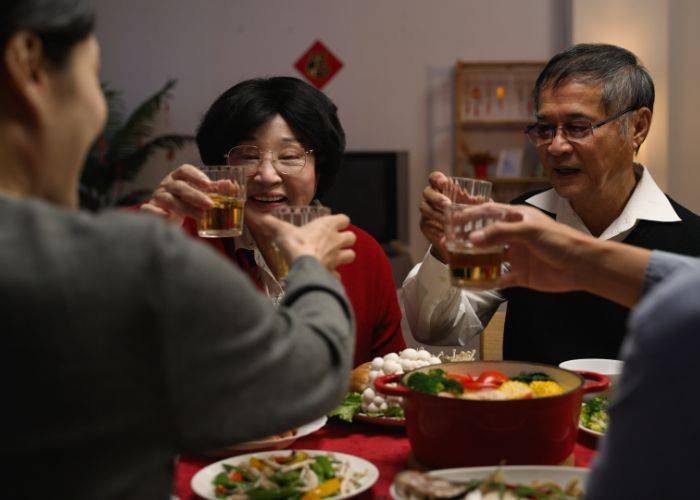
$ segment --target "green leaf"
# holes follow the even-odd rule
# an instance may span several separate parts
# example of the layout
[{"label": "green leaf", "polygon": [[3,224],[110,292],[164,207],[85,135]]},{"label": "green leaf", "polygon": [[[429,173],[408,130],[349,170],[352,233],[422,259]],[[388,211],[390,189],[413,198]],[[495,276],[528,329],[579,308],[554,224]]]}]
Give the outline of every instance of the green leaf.
[{"label": "green leaf", "polygon": [[125,151],[136,146],[139,140],[143,140],[151,136],[153,129],[151,123],[165,100],[169,100],[172,96],[171,93],[177,82],[175,79],[169,79],[163,87],[138,106],[127,119],[123,127],[116,132],[108,145],[106,156],[108,162],[112,162],[119,158],[125,156]]},{"label": "green leaf", "polygon": [[458,395],[462,394],[464,391],[464,387],[458,380],[445,378],[443,381],[445,387],[445,391]]},{"label": "green leaf", "polygon": [[336,416],[342,420],[348,422],[352,422],[354,415],[360,411],[361,407],[361,395],[356,392],[349,392],[346,396],[342,403],[329,414],[330,417]]},{"label": "green leaf", "polygon": [[316,463],[320,465],[323,471],[324,475],[324,481],[335,477],[335,474],[331,460],[325,456],[315,456],[314,459]]},{"label": "green leaf", "polygon": [[553,379],[548,375],[544,373],[540,372],[521,372],[519,375],[509,378],[513,381],[518,381],[527,384],[531,383],[533,381],[552,381]]},{"label": "green leaf", "polygon": [[444,385],[442,382],[442,377],[439,373],[431,374],[433,372],[443,371],[441,370],[432,370],[428,373],[418,372],[411,374],[407,381],[408,387],[414,391],[436,395],[444,389]]},{"label": "green leaf", "polygon": [[193,141],[194,137],[186,135],[171,134],[159,136],[147,142],[127,156],[120,159],[112,165],[115,180],[133,180],[147,160],[159,149],[168,149],[179,150],[188,142]]},{"label": "green leaf", "polygon": [[268,478],[278,485],[282,487],[293,486],[291,487],[303,486],[299,479],[302,470],[298,469],[285,473],[279,471]]},{"label": "green leaf", "polygon": [[152,120],[165,101],[171,98],[171,91],[175,85],[175,80],[169,80],[161,89],[139,106],[124,123],[122,117],[120,93],[110,88],[107,83],[102,86],[108,103],[109,111],[106,127],[101,137],[97,139],[89,153],[81,175],[79,192],[81,207],[96,210],[103,207],[128,203],[128,198],[119,192],[119,181],[133,180],[149,158],[159,149],[179,150],[188,142],[193,140],[192,135],[166,134],[152,138]]},{"label": "green leaf", "polygon": [[217,475],[212,483],[215,485],[225,485],[229,481],[227,472],[222,472],[218,474]]},{"label": "green leaf", "polygon": [[405,415],[402,407],[398,406],[393,406],[395,407],[390,407],[384,412],[384,416],[390,418],[396,418],[401,419],[405,418]]}]

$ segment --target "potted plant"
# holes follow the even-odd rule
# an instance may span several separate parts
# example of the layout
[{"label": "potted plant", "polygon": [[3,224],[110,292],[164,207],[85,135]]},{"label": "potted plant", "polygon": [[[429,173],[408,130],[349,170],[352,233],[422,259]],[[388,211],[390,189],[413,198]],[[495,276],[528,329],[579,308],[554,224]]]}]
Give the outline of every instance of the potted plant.
[{"label": "potted plant", "polygon": [[122,193],[123,183],[134,179],[150,157],[158,150],[165,149],[170,157],[188,142],[194,139],[191,135],[173,134],[164,134],[153,137],[153,121],[159,111],[167,107],[172,97],[171,92],[177,81],[171,78],[163,87],[137,107],[126,120],[123,120],[121,94],[106,85],[102,85],[108,105],[108,117],[104,132],[90,150],[81,178],[79,190],[81,207],[96,210],[109,206],[122,206],[135,204],[150,196],[150,190],[140,190]]}]

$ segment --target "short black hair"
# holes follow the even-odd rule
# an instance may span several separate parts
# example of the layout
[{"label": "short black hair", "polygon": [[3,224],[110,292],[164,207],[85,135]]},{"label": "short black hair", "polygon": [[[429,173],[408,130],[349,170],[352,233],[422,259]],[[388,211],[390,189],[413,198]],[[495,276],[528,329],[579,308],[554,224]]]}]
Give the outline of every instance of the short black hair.
[{"label": "short black hair", "polygon": [[304,82],[294,77],[273,77],[247,80],[234,85],[217,98],[206,113],[197,131],[196,140],[202,161],[207,165],[221,164],[229,150],[249,137],[253,131],[279,114],[309,150],[313,148],[318,181],[317,195],[321,194],[330,187],[340,166],[345,146],[345,134],[337,115],[337,107],[324,93]]},{"label": "short black hair", "polygon": [[610,114],[621,112],[626,109],[638,109],[646,107],[653,111],[655,93],[653,81],[648,72],[633,53],[623,48],[608,44],[578,44],[552,57],[538,77],[534,90],[534,101],[535,109],[539,109],[539,102],[542,90],[549,87],[555,88],[559,85],[571,81],[577,81],[594,85],[602,84],[602,104],[606,112]]},{"label": "short black hair", "polygon": [[16,31],[27,30],[33,32],[41,39],[44,52],[49,60],[59,68],[64,66],[68,59],[74,45],[86,39],[94,32],[95,20],[94,11],[87,0],[3,0],[0,10],[0,46],[4,49],[8,41]]}]

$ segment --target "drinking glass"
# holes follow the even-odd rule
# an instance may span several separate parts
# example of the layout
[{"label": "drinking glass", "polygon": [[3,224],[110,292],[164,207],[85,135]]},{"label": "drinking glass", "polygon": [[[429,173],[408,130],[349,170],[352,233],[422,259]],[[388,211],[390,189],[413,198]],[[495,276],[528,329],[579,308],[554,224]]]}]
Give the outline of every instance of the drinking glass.
[{"label": "drinking glass", "polygon": [[452,286],[462,288],[493,289],[501,275],[504,247],[500,245],[485,247],[475,247],[469,240],[469,236],[472,231],[482,229],[500,218],[494,215],[476,217],[468,210],[476,205],[488,202],[491,194],[492,182],[467,178],[451,177],[444,193],[451,199],[452,203],[446,210],[445,231],[448,266]]},{"label": "drinking glass", "polygon": [[[296,226],[302,226],[320,217],[332,214],[330,208],[319,205],[301,205],[299,206],[278,207],[272,210],[272,215],[279,219]],[[273,271],[278,279],[282,280],[287,277],[289,270],[289,264],[279,248],[273,244],[275,262]]]},{"label": "drinking glass", "polygon": [[243,228],[243,216],[246,197],[246,180],[245,167],[235,166],[205,166],[200,169],[212,181],[206,193],[214,204],[214,207],[206,210],[203,218],[197,221],[197,229],[199,237],[216,238],[241,236]]},{"label": "drinking glass", "polygon": [[491,194],[493,184],[488,181],[477,179],[462,177],[450,177],[446,186],[442,192],[449,198],[453,204],[480,204],[489,201]]}]

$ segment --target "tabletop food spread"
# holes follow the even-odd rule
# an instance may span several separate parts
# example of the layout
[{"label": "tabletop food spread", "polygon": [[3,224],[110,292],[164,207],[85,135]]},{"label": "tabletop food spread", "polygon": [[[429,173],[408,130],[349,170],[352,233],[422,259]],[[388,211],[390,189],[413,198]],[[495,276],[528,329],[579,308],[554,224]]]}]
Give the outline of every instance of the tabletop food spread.
[{"label": "tabletop food spread", "polygon": [[[572,372],[546,367],[539,371],[528,365],[517,365],[507,362],[462,362],[473,359],[473,353],[434,356],[423,350],[407,349],[399,353],[392,353],[360,366],[353,372],[351,388],[341,405],[331,412],[328,423],[325,417],[283,435],[236,445],[223,451],[231,456],[217,462],[206,456],[182,455],[176,467],[175,494],[182,500],[198,498],[221,499],[290,499],[313,500],[324,498],[395,498],[399,499],[462,498],[469,500],[534,498],[583,499],[588,464],[596,451],[583,440],[570,444],[573,451],[565,460],[538,457],[530,466],[528,461],[500,461],[486,455],[473,467],[473,457],[464,460],[469,466],[452,468],[432,467],[411,433],[421,407],[413,399],[430,398],[438,400],[493,405],[550,398],[575,398],[574,405],[564,406],[581,424],[581,431],[604,432],[607,421],[607,400],[601,396],[581,405],[583,379]],[[455,432],[452,447],[465,456],[475,451],[459,444],[466,436]],[[559,377],[559,371],[572,378]]]}]

